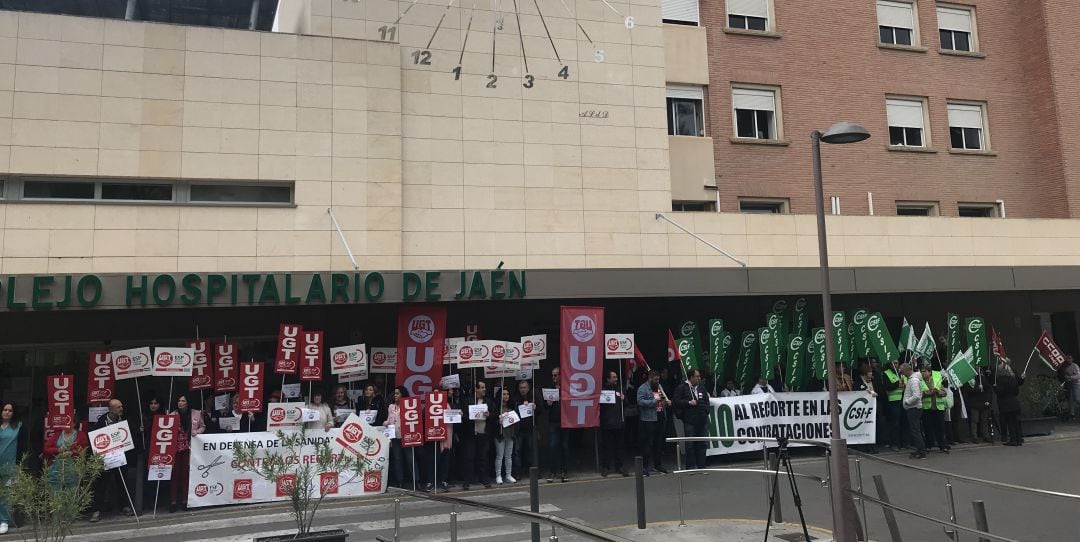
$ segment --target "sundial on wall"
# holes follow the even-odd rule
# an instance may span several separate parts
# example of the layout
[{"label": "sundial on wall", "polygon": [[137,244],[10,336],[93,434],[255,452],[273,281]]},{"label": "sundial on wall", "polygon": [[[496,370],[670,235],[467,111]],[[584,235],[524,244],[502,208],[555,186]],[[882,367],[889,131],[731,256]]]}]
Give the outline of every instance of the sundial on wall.
[{"label": "sundial on wall", "polygon": [[629,50],[630,34],[636,24],[630,3],[607,0],[338,0],[338,7],[356,12],[342,15],[364,20],[364,39],[399,43],[402,49],[404,68],[430,71],[432,79],[442,75],[463,85],[475,83],[479,88],[498,89],[507,84],[519,84],[526,92],[550,81],[568,81],[576,78],[575,62],[603,63],[609,60],[611,44],[622,44]]}]

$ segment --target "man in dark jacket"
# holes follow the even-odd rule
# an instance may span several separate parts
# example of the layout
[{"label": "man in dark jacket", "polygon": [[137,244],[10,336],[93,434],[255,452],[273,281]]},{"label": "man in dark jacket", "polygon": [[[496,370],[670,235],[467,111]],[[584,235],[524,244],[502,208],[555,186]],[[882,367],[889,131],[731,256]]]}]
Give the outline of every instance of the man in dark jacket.
[{"label": "man in dark jacket", "polygon": [[630,475],[623,468],[621,447],[624,441],[623,435],[625,424],[623,406],[625,399],[616,371],[608,371],[603,390],[614,393],[615,397],[615,403],[600,403],[601,442],[602,446],[601,467],[601,474],[604,478],[613,470],[625,477]]},{"label": "man in dark jacket", "polygon": [[[547,443],[550,467],[550,473],[547,479],[549,483],[554,481],[558,476],[563,483],[568,480],[567,467],[569,451],[568,430],[561,427],[561,407],[560,402],[556,401],[545,400],[545,407],[547,411]],[[560,386],[560,367],[556,366],[551,372],[553,382],[552,387],[558,390]]]},{"label": "man in dark jacket", "polygon": [[467,401],[463,414],[469,416],[468,405],[487,405],[487,413],[480,418],[463,420],[461,428],[464,451],[464,477],[463,490],[468,490],[473,482],[478,481],[486,488],[490,488],[492,474],[494,470],[490,451],[492,439],[499,427],[498,412],[494,404],[486,393],[486,382],[481,379],[475,383],[473,396]]},{"label": "man in dark jacket", "polygon": [[[125,477],[129,470],[130,466],[134,465],[137,457],[137,450],[125,452],[126,465],[103,472],[99,478],[94,482],[93,501],[93,512],[89,521],[96,522],[103,516],[114,512],[119,508],[124,516],[131,516],[135,514],[129,505],[127,496],[134,492],[129,486],[125,487],[130,477]],[[108,404],[108,411],[93,423],[91,430],[96,430],[125,421],[123,402],[117,399],[112,399]],[[133,442],[140,442],[139,423],[129,423]]]},{"label": "man in dark jacket", "polygon": [[[701,372],[697,369],[690,369],[688,381],[682,384],[676,389],[673,401],[681,416],[684,424],[685,436],[690,437],[706,437],[706,427],[708,419],[709,403],[709,394],[702,382]],[[686,464],[688,469],[701,469],[706,468],[706,442],[692,442],[687,445]]]}]

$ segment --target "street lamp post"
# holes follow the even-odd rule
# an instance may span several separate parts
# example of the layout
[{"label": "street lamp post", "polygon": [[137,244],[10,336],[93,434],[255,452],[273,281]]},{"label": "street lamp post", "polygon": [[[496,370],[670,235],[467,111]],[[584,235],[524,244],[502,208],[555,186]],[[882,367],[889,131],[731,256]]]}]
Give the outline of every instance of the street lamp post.
[{"label": "street lamp post", "polygon": [[816,130],[811,134],[819,258],[826,353],[826,358],[830,412],[831,439],[830,444],[830,489],[834,539],[838,542],[855,542],[857,535],[852,523],[848,521],[850,477],[848,463],[847,444],[840,431],[838,400],[838,380],[834,339],[831,323],[832,317],[831,294],[823,196],[820,143],[841,144],[860,142],[870,137],[869,132],[861,126],[846,121],[835,124],[823,133]]}]

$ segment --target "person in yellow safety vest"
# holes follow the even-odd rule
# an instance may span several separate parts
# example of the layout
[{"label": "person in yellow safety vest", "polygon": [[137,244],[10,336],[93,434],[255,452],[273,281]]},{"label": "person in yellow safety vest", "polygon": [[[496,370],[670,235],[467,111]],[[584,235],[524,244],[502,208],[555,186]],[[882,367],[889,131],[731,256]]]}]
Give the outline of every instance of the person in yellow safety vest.
[{"label": "person in yellow safety vest", "polygon": [[949,453],[950,447],[946,444],[944,422],[944,415],[947,407],[945,397],[949,392],[945,386],[942,373],[936,370],[932,370],[929,363],[924,363],[921,368],[922,382],[922,398],[924,437],[927,450],[936,445],[942,452]]},{"label": "person in yellow safety vest", "polygon": [[907,431],[906,417],[902,403],[903,394],[907,379],[900,373],[898,360],[892,360],[888,368],[884,371],[887,396],[887,409],[886,414],[889,428],[888,437],[891,451],[898,451],[905,446]]}]

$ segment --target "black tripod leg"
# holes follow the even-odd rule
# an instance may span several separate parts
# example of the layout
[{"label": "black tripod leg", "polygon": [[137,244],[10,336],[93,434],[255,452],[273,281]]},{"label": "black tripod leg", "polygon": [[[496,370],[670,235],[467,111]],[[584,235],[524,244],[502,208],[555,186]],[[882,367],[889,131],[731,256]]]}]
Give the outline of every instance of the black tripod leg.
[{"label": "black tripod leg", "polygon": [[772,513],[776,500],[778,497],[778,482],[780,463],[782,463],[778,460],[774,469],[773,473],[771,490],[769,500],[769,506],[767,514],[767,522],[764,541],[768,542],[768,539],[772,523]]},{"label": "black tripod leg", "polygon": [[795,506],[798,511],[800,522],[804,535],[806,541],[809,542],[811,540],[805,520],[802,504],[801,497],[793,471],[789,460],[785,457],[783,460],[791,488]]}]

